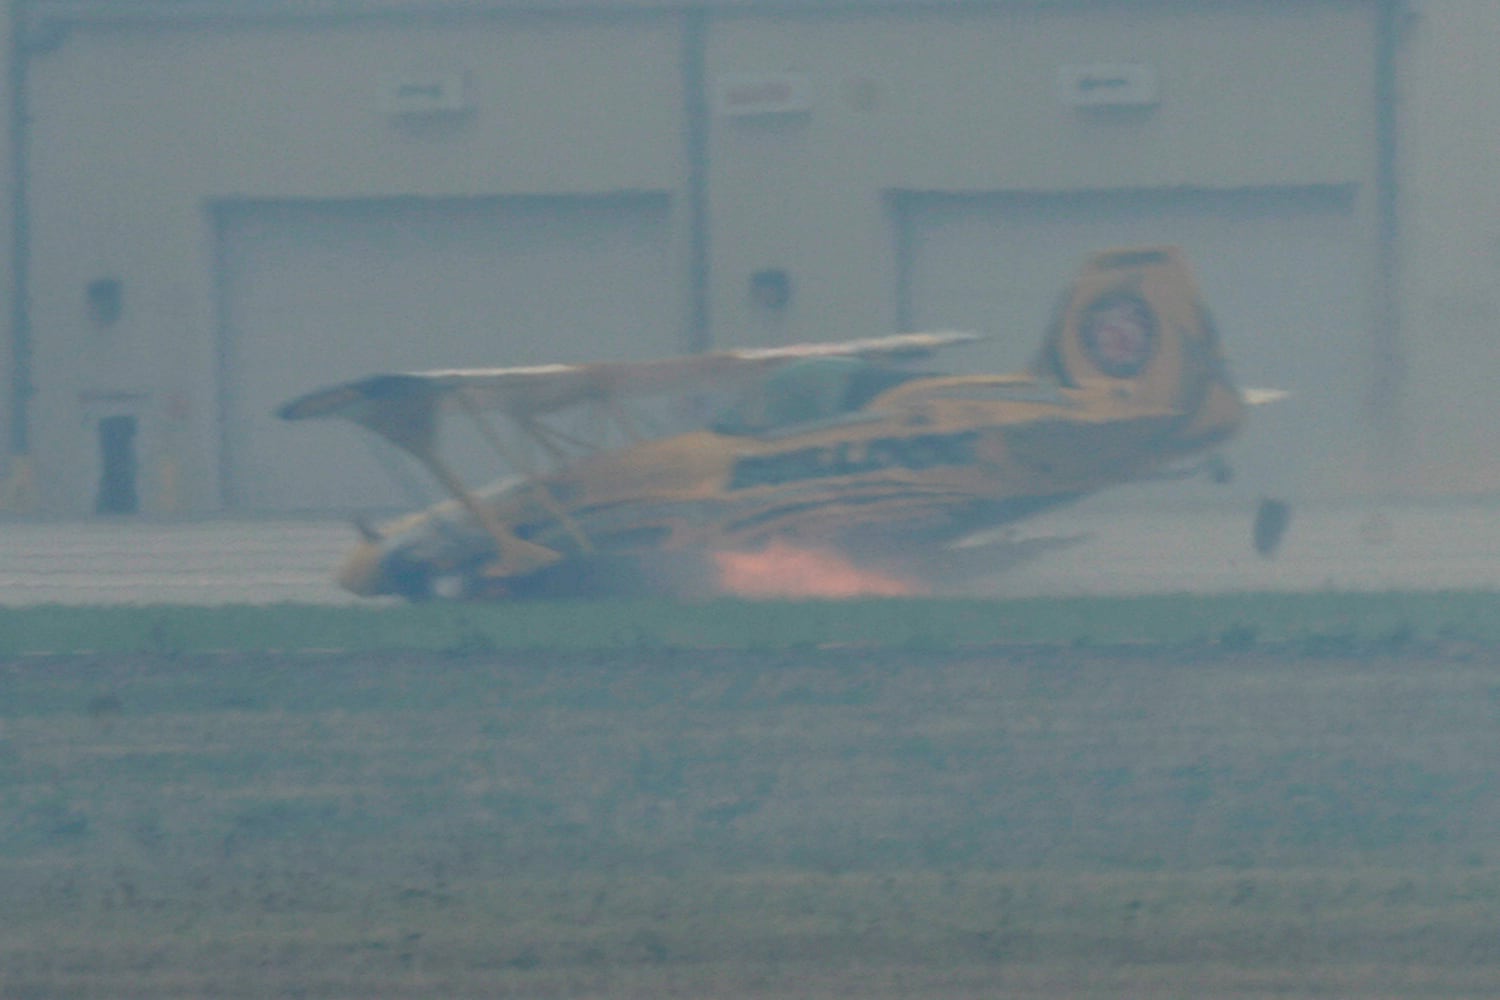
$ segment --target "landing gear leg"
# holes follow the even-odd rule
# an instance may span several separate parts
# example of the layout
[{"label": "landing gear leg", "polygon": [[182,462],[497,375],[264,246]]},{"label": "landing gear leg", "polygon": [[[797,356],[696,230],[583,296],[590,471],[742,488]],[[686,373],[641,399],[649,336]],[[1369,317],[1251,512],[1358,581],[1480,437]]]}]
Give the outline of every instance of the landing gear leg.
[{"label": "landing gear leg", "polygon": [[1265,498],[1259,502],[1253,523],[1252,542],[1255,552],[1266,559],[1274,556],[1290,523],[1291,515],[1291,505],[1284,500]]}]

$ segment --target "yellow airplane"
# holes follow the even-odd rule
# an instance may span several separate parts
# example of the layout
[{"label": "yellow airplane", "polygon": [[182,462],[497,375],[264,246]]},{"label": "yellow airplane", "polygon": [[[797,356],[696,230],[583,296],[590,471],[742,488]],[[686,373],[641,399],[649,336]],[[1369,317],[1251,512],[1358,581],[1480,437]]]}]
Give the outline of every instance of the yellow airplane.
[{"label": "yellow airplane", "polygon": [[[1280,394],[1238,391],[1227,374],[1216,330],[1178,249],[1136,246],[1092,255],[1070,290],[1030,370],[1021,374],[940,374],[924,367],[936,353],[978,339],[967,333],[923,333],[781,348],[736,350],[656,361],[441,371],[374,376],[312,392],[279,408],[284,419],[345,417],[393,443],[418,459],[453,498],[379,528],[360,524],[361,539],[337,577],[354,594],[509,598],[657,593],[778,592],[775,577],[801,571],[810,552],[822,573],[849,571],[859,576],[849,592],[895,593],[944,573],[957,560],[984,563],[984,550],[964,543],[995,528],[1120,483],[1173,474],[1173,467],[1224,444],[1242,424],[1246,406]],[[440,452],[438,428],[443,416],[456,413],[471,418],[495,452],[519,474],[483,489],[470,488]],[[732,402],[690,430],[652,437],[632,410],[651,398],[696,398],[712,390]],[[1273,550],[1286,524],[1286,506],[1274,501],[1261,507],[1254,537],[1263,554]],[[1223,464],[1211,457],[1202,466],[1216,474]]]}]

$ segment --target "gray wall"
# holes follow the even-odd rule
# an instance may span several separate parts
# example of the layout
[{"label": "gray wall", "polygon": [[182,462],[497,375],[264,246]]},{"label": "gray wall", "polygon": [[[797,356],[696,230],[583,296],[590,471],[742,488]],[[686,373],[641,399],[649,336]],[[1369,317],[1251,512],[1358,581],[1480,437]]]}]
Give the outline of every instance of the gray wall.
[{"label": "gray wall", "polygon": [[[784,260],[805,284],[791,337],[860,335],[889,324],[896,263],[880,199],[888,191],[1007,192],[1199,187],[1220,188],[1370,182],[1373,150],[1372,68],[1373,22],[1366,4],[1312,3],[1099,4],[1036,9],[887,12],[766,19],[744,16],[716,20],[709,47],[709,72],[792,69],[809,75],[814,108],[804,119],[717,122],[711,147],[716,318],[722,330],[746,326],[744,276],[767,260]],[[1146,63],[1156,71],[1161,103],[1146,109],[1081,110],[1061,103],[1055,90],[1058,66],[1126,61]]]},{"label": "gray wall", "polygon": [[1412,4],[1404,39],[1403,144],[1403,329],[1406,335],[1407,433],[1399,445],[1412,492],[1500,494],[1500,455],[1494,440],[1496,386],[1500,379],[1500,184],[1500,81],[1495,72],[1496,53],[1500,51],[1500,5],[1486,0],[1426,0]]},{"label": "gray wall", "polygon": [[[206,20],[117,4],[44,8],[66,20],[68,30],[30,58],[33,317],[37,349],[34,441],[45,509],[72,514],[91,510],[99,473],[97,422],[120,412],[138,417],[143,509],[205,511],[239,500],[226,484],[241,423],[274,392],[260,381],[249,395],[224,345],[272,320],[276,289],[245,292],[222,220],[226,206],[393,204],[405,199],[646,197],[665,207],[654,247],[661,330],[623,353],[635,357],[699,343],[769,343],[883,334],[912,319],[912,250],[903,237],[902,199],[933,193],[976,198],[1036,195],[1338,190],[1345,213],[1336,263],[1312,270],[1309,293],[1337,302],[1353,332],[1321,345],[1314,330],[1292,350],[1246,349],[1272,385],[1312,354],[1361,345],[1374,266],[1374,4],[1357,0],[1007,4],[957,6],[712,7],[693,15],[671,6],[541,14],[506,8],[464,13],[351,16]],[[461,316],[478,304],[534,317],[538,330],[517,332],[487,363],[532,360],[555,339],[554,318],[588,327],[589,315],[544,306],[568,282],[613,280],[587,252],[588,235],[532,283],[540,294],[458,301],[430,288],[426,309]],[[1158,99],[1148,106],[1082,110],[1059,98],[1059,68],[1125,62],[1150,69]],[[406,341],[395,329],[371,334],[368,312],[355,308],[317,335],[321,371],[348,346],[351,378],[373,364],[368,338]],[[393,116],[380,96],[396,83],[423,84],[463,79],[468,101],[460,112]],[[793,87],[793,98],[760,114],[729,114],[714,102],[722,84],[747,76]],[[286,478],[265,508],[329,507],[327,487],[298,494],[295,466],[277,471],[272,443],[260,474]],[[1233,242],[1236,216],[1208,214],[1188,229],[1140,225],[1120,237],[1202,234],[1207,249]],[[1084,244],[1045,229],[1025,233],[1070,265],[1023,294],[1049,304]],[[750,274],[783,268],[794,281],[791,305],[771,315],[750,300]],[[1359,468],[1308,478],[1316,463],[1305,455],[1286,475],[1309,492],[1360,490]],[[341,282],[338,269],[389,248],[378,239],[328,267],[322,302],[330,315],[359,282]],[[118,280],[125,308],[112,325],[89,315],[85,289],[100,278]],[[1028,252],[1002,221],[994,221],[997,256]],[[308,387],[289,357],[285,395]],[[706,331],[693,327],[698,292],[707,296]],[[432,344],[456,355],[463,336],[446,334]],[[399,364],[474,361],[465,358],[403,357]],[[613,299],[601,297],[594,317],[607,327]],[[1282,292],[1269,276],[1249,296]]]}]

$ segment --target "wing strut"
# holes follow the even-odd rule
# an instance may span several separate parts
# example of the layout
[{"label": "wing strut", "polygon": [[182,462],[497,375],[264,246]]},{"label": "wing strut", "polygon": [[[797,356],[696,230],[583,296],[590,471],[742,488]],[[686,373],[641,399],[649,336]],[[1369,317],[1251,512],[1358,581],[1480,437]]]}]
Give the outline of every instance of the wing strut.
[{"label": "wing strut", "polygon": [[389,401],[384,407],[370,407],[350,417],[414,456],[450,495],[454,497],[475,519],[496,544],[503,576],[542,568],[560,560],[562,556],[555,551],[520,538],[499,522],[437,454],[436,439],[436,399],[431,393],[415,393]]},{"label": "wing strut", "polygon": [[[486,420],[478,407],[463,394],[458,394],[457,399],[461,408],[468,414],[486,442],[500,457],[525,473],[529,479],[538,500],[568,533],[583,552],[594,552],[594,546],[574,520],[560,504],[542,479],[506,447],[505,443]],[[538,440],[547,443],[543,435],[533,435]]]},{"label": "wing strut", "polygon": [[484,505],[478,502],[474,495],[450,468],[429,449],[412,452],[447,491],[457,499],[495,541],[502,566],[501,575],[508,576],[541,568],[561,560],[561,555],[553,550],[520,538],[500,523]]}]

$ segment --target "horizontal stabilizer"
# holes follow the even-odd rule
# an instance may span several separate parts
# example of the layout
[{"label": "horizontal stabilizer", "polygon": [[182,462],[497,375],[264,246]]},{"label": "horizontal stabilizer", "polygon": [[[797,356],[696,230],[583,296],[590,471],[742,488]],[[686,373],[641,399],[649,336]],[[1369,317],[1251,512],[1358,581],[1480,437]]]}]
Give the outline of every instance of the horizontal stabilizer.
[{"label": "horizontal stabilizer", "polygon": [[1290,393],[1285,390],[1265,388],[1245,388],[1240,390],[1242,398],[1247,405],[1255,406],[1268,404],[1280,401],[1289,397]]}]

